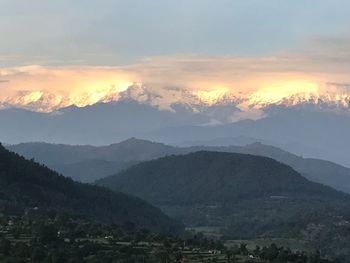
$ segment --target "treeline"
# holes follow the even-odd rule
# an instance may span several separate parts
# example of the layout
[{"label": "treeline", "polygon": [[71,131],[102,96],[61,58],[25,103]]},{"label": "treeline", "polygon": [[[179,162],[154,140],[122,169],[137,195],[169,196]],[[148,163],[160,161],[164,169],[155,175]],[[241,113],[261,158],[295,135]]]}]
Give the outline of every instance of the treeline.
[{"label": "treeline", "polygon": [[244,262],[305,263],[324,263],[333,262],[321,258],[319,253],[314,254],[305,252],[293,251],[287,248],[279,247],[273,244],[266,247],[257,247],[253,250],[249,250],[245,244],[226,247],[222,241],[207,238],[203,235],[187,232],[183,238],[153,233],[141,228],[130,222],[126,222],[122,225],[112,225],[96,223],[82,217],[78,217],[63,213],[58,213],[51,211],[45,214],[34,211],[30,211],[21,217],[1,217],[0,222],[0,262],[11,263],[20,263],[24,262],[35,263],[93,263],[97,262],[110,263],[143,263],[210,262]]}]

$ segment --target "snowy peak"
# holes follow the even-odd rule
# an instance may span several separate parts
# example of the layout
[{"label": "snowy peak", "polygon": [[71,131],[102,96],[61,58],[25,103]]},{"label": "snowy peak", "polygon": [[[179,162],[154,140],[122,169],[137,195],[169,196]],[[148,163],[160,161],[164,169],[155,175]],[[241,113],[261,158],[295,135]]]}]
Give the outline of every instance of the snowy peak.
[{"label": "snowy peak", "polygon": [[298,93],[296,94],[292,94],[291,96],[287,96],[275,101],[269,101],[259,97],[253,96],[249,98],[249,106],[257,108],[263,108],[268,106],[275,105],[289,107],[299,106],[306,105],[312,105],[320,108],[339,109],[349,109],[350,98],[350,94],[342,93],[341,94],[335,93],[325,93],[321,94],[317,93]]},{"label": "snowy peak", "polygon": [[249,94],[236,94],[224,89],[219,89],[211,91],[192,91],[184,88],[176,87],[170,87],[156,88],[145,85],[141,83],[134,83],[123,91],[119,91],[113,87],[93,93],[85,93],[79,96],[75,97],[68,95],[44,92],[40,91],[22,91],[0,102],[0,109],[12,107],[22,108],[40,112],[50,112],[73,105],[81,107],[98,103],[107,103],[121,101],[135,101],[142,104],[146,104],[159,109],[177,112],[185,111],[195,113],[200,113],[210,117],[213,121],[226,122],[230,122],[246,118],[261,117],[265,109],[271,106],[296,107],[311,106],[315,109],[320,110],[327,110],[348,111],[350,103],[350,93],[342,92],[329,92],[325,91],[321,92],[315,88],[310,89],[304,92],[294,92],[293,88],[288,93],[283,93],[279,90],[267,90],[261,89]]},{"label": "snowy peak", "polygon": [[59,109],[71,105],[70,99],[66,96],[53,94],[54,93],[46,93],[39,91],[20,91],[14,96],[6,98],[4,101],[0,102],[0,105],[4,108],[15,107],[28,109],[34,111],[43,112],[47,112]]}]

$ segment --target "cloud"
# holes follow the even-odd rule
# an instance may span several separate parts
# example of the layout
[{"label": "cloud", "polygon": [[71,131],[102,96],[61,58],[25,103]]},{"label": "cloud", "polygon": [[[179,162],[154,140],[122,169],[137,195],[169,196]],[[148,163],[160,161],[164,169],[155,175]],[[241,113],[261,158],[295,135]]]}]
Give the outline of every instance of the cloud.
[{"label": "cloud", "polygon": [[[0,68],[0,77],[4,78],[9,81],[2,84],[3,88],[0,94],[0,98],[4,98],[18,91],[44,91],[75,96],[83,96],[88,93],[97,93],[110,90],[112,88],[117,91],[125,90],[132,82],[142,82],[155,88],[174,87],[182,87],[194,91],[228,90],[230,92],[239,94],[246,93],[253,93],[262,88],[273,86],[283,89],[285,83],[317,83],[322,91],[338,89],[347,92],[350,81],[350,38],[314,38],[309,41],[301,48],[273,54],[266,56],[208,56],[192,54],[184,54],[168,56],[148,57],[138,63],[125,66],[113,67],[74,66],[47,67],[36,65],[32,66]],[[288,89],[292,89],[289,84]]]},{"label": "cloud", "polygon": [[[260,54],[293,47],[306,37],[316,34],[330,34],[347,31],[350,20],[348,13],[350,2],[346,0],[321,1],[317,0],[300,1],[290,0],[282,1],[248,0],[185,0],[175,1],[171,0],[145,1],[136,0],[122,1],[103,0],[97,1],[73,1],[69,0],[53,1],[32,0],[30,6],[24,4],[24,0],[1,0],[0,17],[1,15],[0,34],[3,38],[0,44],[0,54],[6,53],[21,54],[16,60],[18,64],[62,65],[62,61],[77,64],[81,59],[90,65],[97,65],[101,63],[111,65],[136,61],[145,56],[196,52],[215,55],[238,54]],[[14,65],[12,60],[8,64],[4,60],[2,64]]]}]

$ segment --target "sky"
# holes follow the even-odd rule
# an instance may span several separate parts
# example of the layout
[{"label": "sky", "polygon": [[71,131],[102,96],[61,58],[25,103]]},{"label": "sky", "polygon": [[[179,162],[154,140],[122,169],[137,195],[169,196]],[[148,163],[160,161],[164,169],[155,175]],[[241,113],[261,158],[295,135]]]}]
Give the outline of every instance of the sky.
[{"label": "sky", "polygon": [[0,99],[25,91],[49,91],[56,94],[66,93],[79,95],[107,90],[112,86],[123,91],[132,82],[141,82],[155,86],[179,86],[197,90],[226,89],[230,91],[240,92],[268,90],[272,88],[293,90],[292,83],[297,91],[304,88],[311,89],[316,85],[324,90],[338,88],[347,91],[350,81],[348,74],[350,67],[350,1],[346,0],[174,0],[33,0],[0,0]]}]

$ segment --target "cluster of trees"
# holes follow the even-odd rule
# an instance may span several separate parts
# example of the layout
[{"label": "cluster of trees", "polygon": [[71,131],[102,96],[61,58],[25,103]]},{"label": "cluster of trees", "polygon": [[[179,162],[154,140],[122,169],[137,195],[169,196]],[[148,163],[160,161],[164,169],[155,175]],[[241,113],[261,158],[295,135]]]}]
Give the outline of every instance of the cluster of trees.
[{"label": "cluster of trees", "polygon": [[289,249],[280,248],[275,245],[249,250],[245,244],[238,246],[226,247],[222,241],[210,239],[201,234],[196,234],[189,232],[182,238],[161,234],[153,233],[141,228],[130,222],[119,225],[102,224],[91,221],[83,217],[79,217],[64,213],[51,211],[46,213],[34,211],[27,211],[25,215],[18,217],[2,217],[0,221],[0,262],[11,263],[20,263],[24,262],[41,263],[93,263],[97,262],[112,263],[154,263],[199,262],[231,262],[267,262],[282,263],[287,262],[310,263],[331,262],[325,260],[321,260],[318,254],[313,255],[302,252],[293,252]]},{"label": "cluster of trees", "polygon": [[[48,263],[56,263],[107,262],[155,262],[151,260],[156,254],[153,250],[163,243],[163,240],[168,240],[168,237],[161,234],[152,233],[147,230],[137,227],[133,222],[127,222],[121,225],[97,223],[83,217],[75,216],[65,213],[50,211],[46,213],[42,211],[29,211],[21,217],[3,217],[0,221],[0,262],[17,263],[28,262],[39,263],[43,262]],[[140,241],[145,244],[139,245]]]},{"label": "cluster of trees", "polygon": [[242,243],[243,244],[237,245],[225,250],[226,257],[228,262],[237,262],[237,257],[239,256],[246,255],[248,258],[247,262],[256,262],[257,260],[260,262],[286,263],[288,262],[309,263],[324,263],[333,262],[326,259],[322,259],[319,252],[313,253],[307,253],[303,251],[293,251],[289,248],[279,247],[273,243],[269,246],[262,247],[258,246],[253,250],[248,250],[246,244]]}]

